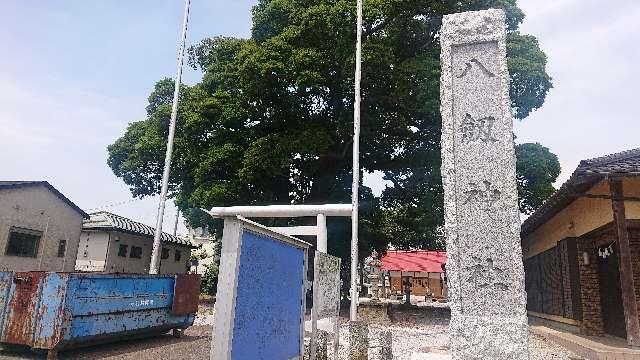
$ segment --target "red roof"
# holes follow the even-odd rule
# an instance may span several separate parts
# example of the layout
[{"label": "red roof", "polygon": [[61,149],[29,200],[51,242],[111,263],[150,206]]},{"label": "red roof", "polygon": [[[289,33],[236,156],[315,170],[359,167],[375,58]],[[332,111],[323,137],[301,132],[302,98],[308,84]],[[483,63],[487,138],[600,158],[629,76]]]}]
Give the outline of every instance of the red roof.
[{"label": "red roof", "polygon": [[388,250],[381,260],[383,264],[381,269],[384,270],[414,272],[426,272],[441,273],[443,272],[442,265],[446,263],[447,259],[447,254],[443,251],[400,251]]}]

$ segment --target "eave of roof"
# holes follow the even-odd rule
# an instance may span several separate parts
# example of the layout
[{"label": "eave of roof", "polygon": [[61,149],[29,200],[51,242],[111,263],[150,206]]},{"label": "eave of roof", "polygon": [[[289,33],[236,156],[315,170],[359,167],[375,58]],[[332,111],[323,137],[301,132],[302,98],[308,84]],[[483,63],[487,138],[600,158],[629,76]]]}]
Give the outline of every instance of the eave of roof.
[{"label": "eave of roof", "polygon": [[615,176],[636,176],[640,175],[640,148],[581,161],[579,165],[568,180],[537,210],[522,223],[521,230],[521,237],[524,238],[532,233],[540,226],[552,218],[563,209],[588,191],[592,187],[605,178]]},{"label": "eave of roof", "polygon": [[89,215],[50,184],[46,181],[0,181],[0,189],[15,188],[31,187],[38,186],[44,186],[47,188],[74,210],[80,214],[86,219],[89,219]]}]

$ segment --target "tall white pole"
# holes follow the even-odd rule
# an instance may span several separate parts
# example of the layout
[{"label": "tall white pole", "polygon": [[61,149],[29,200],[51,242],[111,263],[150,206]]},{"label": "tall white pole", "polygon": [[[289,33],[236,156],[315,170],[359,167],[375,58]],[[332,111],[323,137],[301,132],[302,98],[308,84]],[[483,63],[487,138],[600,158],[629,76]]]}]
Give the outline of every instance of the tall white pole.
[{"label": "tall white pole", "polygon": [[328,253],[327,231],[326,216],[325,214],[317,214],[317,221],[316,225],[317,231],[317,242],[316,247],[318,251],[324,253]]},{"label": "tall white pole", "polygon": [[172,155],[178,106],[184,54],[188,21],[190,0],[185,0],[182,33],[177,62],[177,73],[175,81],[174,95],[170,123],[165,161],[160,198],[157,217],[151,261],[149,274],[158,274],[160,262],[161,242],[162,226],[167,194]]},{"label": "tall white pole", "polygon": [[357,321],[357,310],[359,293],[358,288],[358,275],[357,271],[358,261],[358,215],[360,174],[359,161],[360,116],[361,86],[361,53],[362,31],[362,17],[363,7],[362,0],[357,0],[357,29],[356,56],[354,113],[353,159],[352,205],[352,228],[351,251],[351,294],[350,321]]}]

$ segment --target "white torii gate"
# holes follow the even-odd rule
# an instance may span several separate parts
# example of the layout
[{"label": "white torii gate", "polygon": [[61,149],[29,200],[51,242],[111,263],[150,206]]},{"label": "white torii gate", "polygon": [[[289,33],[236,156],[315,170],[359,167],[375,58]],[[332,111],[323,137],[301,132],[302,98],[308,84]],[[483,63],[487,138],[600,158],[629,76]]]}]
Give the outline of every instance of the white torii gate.
[{"label": "white torii gate", "polygon": [[319,252],[327,253],[327,236],[326,217],[330,216],[337,217],[350,217],[352,213],[352,204],[326,204],[324,205],[284,205],[250,206],[216,207],[207,212],[214,217],[242,216],[248,218],[283,218],[306,217],[316,216],[317,222],[315,226],[270,227],[271,230],[292,236],[317,236],[317,242],[316,247]]}]

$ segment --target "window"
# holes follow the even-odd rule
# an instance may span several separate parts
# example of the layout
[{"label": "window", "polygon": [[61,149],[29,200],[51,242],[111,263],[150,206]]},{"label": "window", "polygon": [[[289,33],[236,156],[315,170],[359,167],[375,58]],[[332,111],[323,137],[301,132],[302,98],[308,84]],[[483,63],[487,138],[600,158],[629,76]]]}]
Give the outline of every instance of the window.
[{"label": "window", "polygon": [[128,249],[128,245],[121,244],[119,245],[118,256],[121,257],[126,257],[127,255]]},{"label": "window", "polygon": [[161,259],[163,259],[164,260],[169,258],[170,256],[170,249],[162,247]]},{"label": "window", "polygon": [[181,258],[181,251],[179,250],[175,250],[174,259],[177,263],[178,260],[179,262]]},{"label": "window", "polygon": [[42,236],[42,232],[21,228],[11,227],[10,230],[8,244],[6,250],[6,255],[10,256],[29,257],[36,258],[38,253],[38,247]]},{"label": "window", "polygon": [[61,258],[65,256],[66,250],[66,244],[67,244],[66,240],[59,240],[59,242],[57,256]]},{"label": "window", "polygon": [[130,258],[132,258],[141,259],[142,255],[142,248],[140,247],[133,246],[131,247]]}]

